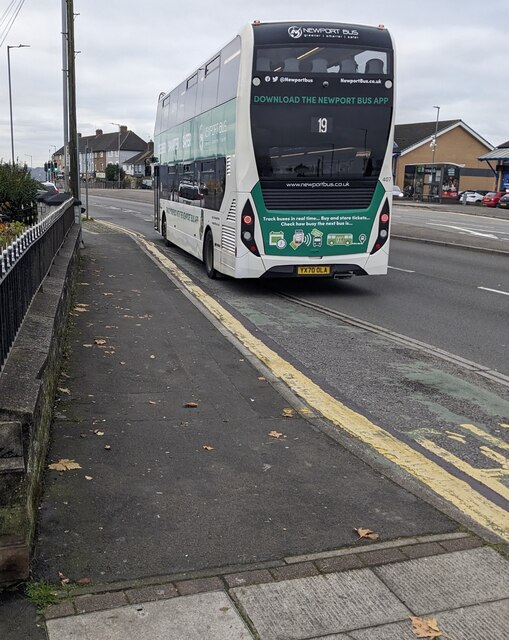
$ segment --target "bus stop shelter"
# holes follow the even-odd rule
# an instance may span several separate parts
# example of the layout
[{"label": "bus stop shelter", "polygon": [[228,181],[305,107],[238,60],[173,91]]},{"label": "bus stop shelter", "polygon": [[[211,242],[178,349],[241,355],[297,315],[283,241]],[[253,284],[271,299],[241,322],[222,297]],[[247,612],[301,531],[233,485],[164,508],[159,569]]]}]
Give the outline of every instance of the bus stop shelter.
[{"label": "bus stop shelter", "polygon": [[478,160],[487,162],[496,177],[497,191],[509,191],[509,140],[495,149],[479,157]]}]

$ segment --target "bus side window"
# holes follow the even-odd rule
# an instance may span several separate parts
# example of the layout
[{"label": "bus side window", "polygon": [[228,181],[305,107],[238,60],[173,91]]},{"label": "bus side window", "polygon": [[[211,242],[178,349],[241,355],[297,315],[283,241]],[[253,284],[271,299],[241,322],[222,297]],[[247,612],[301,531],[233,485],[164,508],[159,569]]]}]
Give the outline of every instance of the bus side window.
[{"label": "bus side window", "polygon": [[218,91],[217,99],[217,103],[221,104],[235,97],[237,93],[240,63],[240,38],[237,38],[226,46],[221,53],[221,62]]}]

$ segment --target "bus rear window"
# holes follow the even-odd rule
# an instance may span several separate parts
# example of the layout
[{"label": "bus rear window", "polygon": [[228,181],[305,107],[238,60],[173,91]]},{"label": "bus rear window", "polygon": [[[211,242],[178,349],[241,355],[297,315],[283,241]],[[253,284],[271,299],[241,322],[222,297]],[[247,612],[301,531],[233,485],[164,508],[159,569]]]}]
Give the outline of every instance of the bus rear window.
[{"label": "bus rear window", "polygon": [[387,51],[349,46],[300,46],[287,47],[263,46],[257,47],[255,62],[255,73],[297,73],[312,74],[327,73],[350,74],[367,74],[386,75],[390,73],[390,59]]}]

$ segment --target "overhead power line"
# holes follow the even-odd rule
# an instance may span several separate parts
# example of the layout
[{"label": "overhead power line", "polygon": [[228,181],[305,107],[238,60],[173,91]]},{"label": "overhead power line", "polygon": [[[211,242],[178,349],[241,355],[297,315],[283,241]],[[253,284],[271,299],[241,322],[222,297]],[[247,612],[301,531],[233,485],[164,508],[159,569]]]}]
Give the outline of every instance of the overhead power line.
[{"label": "overhead power line", "polygon": [[4,13],[0,19],[0,46],[2,46],[14,23],[25,1],[26,0],[11,0],[11,1]]}]

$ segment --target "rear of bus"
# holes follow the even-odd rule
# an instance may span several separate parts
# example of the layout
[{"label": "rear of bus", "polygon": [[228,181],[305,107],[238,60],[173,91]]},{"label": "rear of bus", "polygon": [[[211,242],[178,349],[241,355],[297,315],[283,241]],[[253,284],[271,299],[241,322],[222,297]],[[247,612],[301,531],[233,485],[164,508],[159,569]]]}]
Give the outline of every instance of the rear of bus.
[{"label": "rear of bus", "polygon": [[391,207],[394,110],[394,59],[391,37],[385,28],[343,24],[295,22],[254,24],[242,33],[244,55],[241,70],[236,140],[237,188],[246,198],[241,214],[235,277],[347,276],[383,274],[387,272]]}]

